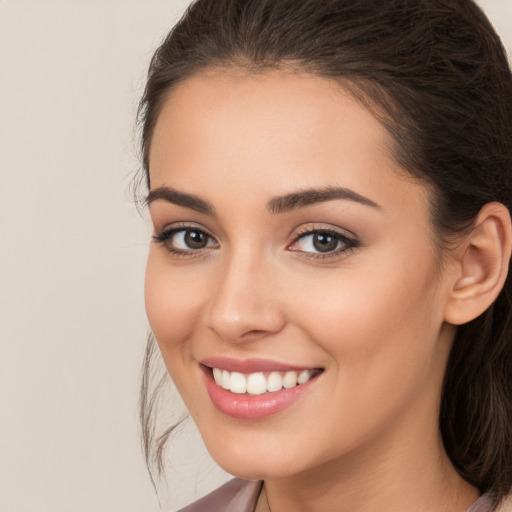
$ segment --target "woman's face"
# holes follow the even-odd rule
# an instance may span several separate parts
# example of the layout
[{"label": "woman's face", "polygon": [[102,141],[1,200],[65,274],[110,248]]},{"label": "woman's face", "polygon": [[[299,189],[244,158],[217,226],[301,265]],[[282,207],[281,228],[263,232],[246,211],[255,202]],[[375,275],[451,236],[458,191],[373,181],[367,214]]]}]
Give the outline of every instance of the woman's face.
[{"label": "woman's face", "polygon": [[365,108],[335,84],[323,78],[276,71],[258,75],[226,70],[190,78],[170,94],[157,121],[150,152],[150,209],[154,230],[146,274],[146,304],[149,320],[168,369],[214,459],[230,473],[252,479],[292,476],[314,469],[340,467],[406,446],[438,440],[437,414],[441,384],[454,330],[444,322],[444,311],[451,284],[449,273],[441,268],[429,220],[427,188],[408,178],[392,158],[388,133]]}]

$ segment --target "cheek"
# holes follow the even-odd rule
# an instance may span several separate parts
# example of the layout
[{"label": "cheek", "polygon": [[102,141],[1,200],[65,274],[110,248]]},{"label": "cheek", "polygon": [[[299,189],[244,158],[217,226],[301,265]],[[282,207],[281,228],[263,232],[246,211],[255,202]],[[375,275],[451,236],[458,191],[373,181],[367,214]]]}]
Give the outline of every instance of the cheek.
[{"label": "cheek", "polygon": [[174,268],[166,264],[166,259],[157,248],[152,246],[149,255],[146,269],[145,284],[145,303],[147,316],[152,330],[157,340],[163,355],[173,350],[178,349],[184,346],[194,327],[201,312],[205,294],[200,285],[201,281],[189,271],[182,268]]},{"label": "cheek", "polygon": [[329,355],[331,396],[344,406],[332,409],[333,420],[326,426],[326,436],[336,437],[342,425],[347,439],[369,438],[386,425],[422,404],[427,406],[432,418],[436,417],[435,406],[449,350],[438,350],[438,342],[442,319],[436,299],[436,286],[425,271],[408,272],[404,266],[397,265],[396,272],[385,273],[365,267],[365,272],[351,272],[327,279],[312,293],[303,296],[301,320],[298,307],[295,313],[298,322],[309,337]]},{"label": "cheek", "polygon": [[338,274],[326,275],[322,280],[310,283],[308,294],[302,293],[303,300],[293,315],[308,333],[331,357],[333,363],[339,370],[340,379],[355,379],[359,385],[381,383],[385,380],[402,379],[415,379],[425,367],[434,364],[437,357],[436,344],[442,323],[442,310],[437,295],[438,288],[429,262],[418,258],[399,259],[395,257],[390,264],[378,266],[362,265],[360,270],[354,267]]}]

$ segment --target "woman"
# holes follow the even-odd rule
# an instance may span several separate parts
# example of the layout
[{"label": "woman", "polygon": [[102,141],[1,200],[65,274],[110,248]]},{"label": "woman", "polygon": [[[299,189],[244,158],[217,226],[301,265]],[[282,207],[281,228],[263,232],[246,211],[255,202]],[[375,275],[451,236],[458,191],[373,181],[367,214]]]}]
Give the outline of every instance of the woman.
[{"label": "woman", "polygon": [[[512,362],[508,266],[511,252],[512,79],[502,46],[486,18],[471,0],[200,0],[194,3],[157,51],[151,63],[141,109],[143,160],[154,232],[146,273],[146,304],[149,321],[168,370],[215,461],[238,478],[185,510],[290,511],[490,511],[500,504],[512,485]],[[147,374],[142,399],[148,461],[151,457],[150,412],[154,399],[147,395]]]}]

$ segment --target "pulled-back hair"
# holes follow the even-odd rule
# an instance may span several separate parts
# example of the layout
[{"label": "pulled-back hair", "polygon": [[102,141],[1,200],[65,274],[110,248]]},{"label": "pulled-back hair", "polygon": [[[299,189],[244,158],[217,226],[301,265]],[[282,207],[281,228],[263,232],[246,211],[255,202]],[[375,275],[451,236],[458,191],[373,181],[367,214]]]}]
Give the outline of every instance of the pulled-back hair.
[{"label": "pulled-back hair", "polygon": [[[149,188],[149,152],[154,127],[166,98],[180,82],[213,68],[237,67],[256,74],[271,69],[292,69],[332,79],[365,104],[392,135],[394,158],[409,174],[427,184],[432,189],[431,216],[439,247],[446,250],[456,236],[470,229],[478,212],[486,203],[497,201],[512,209],[512,76],[502,44],[483,12],[470,0],[196,0],[166,38],[151,60],[146,88],[139,109],[144,177]],[[483,315],[458,328],[447,366],[439,419],[444,446],[453,464],[462,477],[483,492],[489,492],[499,502],[512,487],[512,372],[511,275],[494,304]],[[141,416],[144,428],[146,460],[162,468],[163,447],[172,428],[160,435],[153,429],[152,406],[156,403],[148,381],[154,349],[149,341],[141,397]]]}]

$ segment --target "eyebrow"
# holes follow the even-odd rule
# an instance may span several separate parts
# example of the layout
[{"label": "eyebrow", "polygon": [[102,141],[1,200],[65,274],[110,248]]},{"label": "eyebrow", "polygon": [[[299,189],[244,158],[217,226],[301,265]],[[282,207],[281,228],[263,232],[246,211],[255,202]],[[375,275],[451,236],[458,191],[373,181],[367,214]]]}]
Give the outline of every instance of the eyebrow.
[{"label": "eyebrow", "polygon": [[[380,209],[379,205],[370,199],[363,196],[349,189],[342,187],[328,187],[319,189],[308,189],[273,198],[268,202],[267,208],[271,214],[279,214],[317,204],[334,200],[350,200],[368,206],[375,208]],[[193,194],[182,192],[166,186],[162,186],[150,191],[144,203],[148,205],[157,200],[164,200],[179,206],[185,207],[207,215],[215,216],[215,209],[212,204]]]},{"label": "eyebrow", "polygon": [[379,205],[373,201],[349,189],[342,187],[327,187],[319,189],[308,189],[288,194],[284,196],[273,198],[267,205],[269,211],[274,214],[278,214],[324,202],[335,200],[347,200],[355,202],[378,209],[380,209]]},{"label": "eyebrow", "polygon": [[176,205],[192,209],[200,213],[206,214],[211,216],[215,215],[215,208],[208,202],[195,195],[178,191],[170,187],[162,186],[150,191],[145,201],[146,205],[150,205],[154,201],[162,199]]}]

